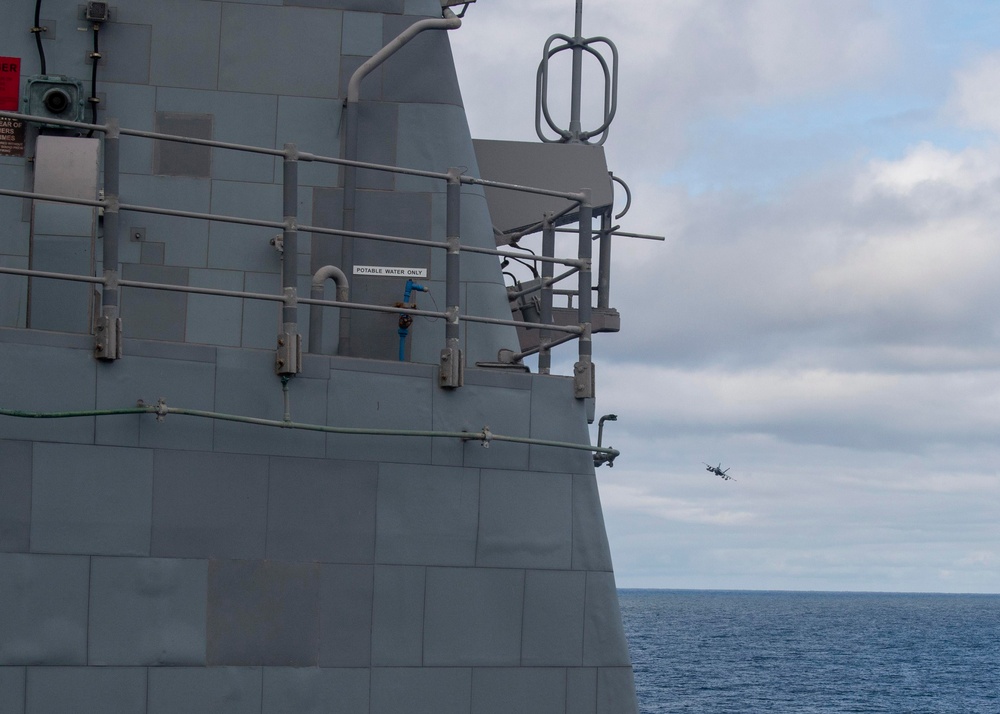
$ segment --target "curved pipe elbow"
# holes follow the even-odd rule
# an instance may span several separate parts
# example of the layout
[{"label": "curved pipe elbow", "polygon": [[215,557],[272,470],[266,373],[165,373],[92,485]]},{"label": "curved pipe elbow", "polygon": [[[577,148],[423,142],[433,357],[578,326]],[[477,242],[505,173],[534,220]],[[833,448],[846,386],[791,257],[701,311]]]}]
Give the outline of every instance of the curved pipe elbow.
[{"label": "curved pipe elbow", "polygon": [[355,103],[359,101],[361,81],[370,73],[422,31],[434,29],[451,30],[461,27],[462,20],[449,9],[445,7],[442,18],[430,18],[418,21],[406,29],[365,62],[353,73],[348,84],[347,103]]},{"label": "curved pipe elbow", "polygon": [[312,279],[311,297],[315,299],[322,299],[324,288],[324,284],[327,279],[333,279],[336,286],[336,300],[340,302],[346,302],[349,298],[349,286],[347,277],[343,270],[336,266],[328,265],[319,269],[314,275]]}]

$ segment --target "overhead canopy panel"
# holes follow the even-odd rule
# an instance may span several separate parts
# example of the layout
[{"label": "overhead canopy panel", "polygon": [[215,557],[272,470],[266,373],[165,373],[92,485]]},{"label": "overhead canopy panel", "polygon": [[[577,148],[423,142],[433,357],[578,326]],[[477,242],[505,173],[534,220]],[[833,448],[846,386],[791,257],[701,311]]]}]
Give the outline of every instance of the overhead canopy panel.
[{"label": "overhead canopy panel", "polygon": [[[595,214],[610,208],[613,202],[613,189],[602,146],[577,144],[535,143],[492,140],[473,140],[481,177],[488,180],[567,192],[577,192],[585,188],[590,189]],[[505,234],[520,231],[541,221],[547,212],[559,213],[573,204],[567,199],[496,188],[486,187],[485,194],[494,227]],[[557,222],[568,223],[577,220],[579,212],[575,210]]]}]

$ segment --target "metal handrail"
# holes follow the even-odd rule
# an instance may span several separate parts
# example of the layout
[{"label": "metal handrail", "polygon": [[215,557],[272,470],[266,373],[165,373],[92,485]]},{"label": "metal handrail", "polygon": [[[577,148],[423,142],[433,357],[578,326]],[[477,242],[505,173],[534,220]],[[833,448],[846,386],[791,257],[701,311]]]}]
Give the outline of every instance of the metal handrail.
[{"label": "metal handrail", "polygon": [[[580,251],[577,258],[557,258],[553,255],[534,256],[536,262],[565,265],[580,276],[579,295],[591,294],[591,258],[590,191],[567,192],[487,180],[465,175],[463,170],[453,168],[446,173],[364,162],[300,152],[293,143],[278,149],[124,128],[111,118],[104,124],[76,122],[0,110],[0,117],[95,132],[104,135],[104,173],[105,195],[100,201],[0,188],[1,196],[66,203],[101,208],[104,212],[104,277],[0,267],[0,273],[102,284],[103,288],[95,354],[105,360],[118,358],[119,287],[132,287],[283,302],[283,331],[279,336],[280,353],[277,363],[285,369],[278,374],[296,374],[298,361],[297,304],[304,304],[417,315],[446,321],[447,346],[441,357],[455,364],[460,362],[457,327],[462,321],[519,327],[538,327],[538,323],[463,314],[458,301],[458,255],[462,252],[508,257],[524,257],[515,251],[461,245],[458,227],[460,185],[474,185],[567,199],[580,207]],[[122,210],[283,230],[284,251],[297,256],[297,233],[302,232],[346,236],[447,250],[446,283],[449,304],[444,311],[431,311],[298,297],[294,261],[286,261],[282,271],[282,295],[275,295],[126,280],[119,277],[118,242],[118,216]],[[118,143],[122,135],[266,155],[283,159],[284,212],[282,221],[257,219],[118,202]],[[447,182],[449,223],[447,241],[433,241],[299,224],[297,220],[297,166],[300,161],[323,163],[422,177]],[[561,332],[580,339],[580,361],[575,373],[579,380],[577,396],[590,396],[590,313],[588,300],[581,302],[580,324],[565,326],[546,324],[546,329]],[[442,386],[460,386],[460,370],[446,378],[442,368]]]}]

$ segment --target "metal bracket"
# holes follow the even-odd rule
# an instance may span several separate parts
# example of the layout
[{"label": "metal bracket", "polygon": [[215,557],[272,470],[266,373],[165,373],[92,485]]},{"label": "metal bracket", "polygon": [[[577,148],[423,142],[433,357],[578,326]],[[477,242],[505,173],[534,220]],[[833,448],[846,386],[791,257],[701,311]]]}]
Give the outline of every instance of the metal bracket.
[{"label": "metal bracket", "polygon": [[439,386],[446,388],[457,388],[464,385],[464,363],[462,353],[459,348],[449,347],[441,350],[441,354],[439,374]]},{"label": "metal bracket", "polygon": [[94,356],[98,359],[112,361],[120,358],[123,354],[122,345],[122,323],[121,318],[116,316],[113,312],[109,311],[97,317],[95,329]]},{"label": "metal bracket", "polygon": [[275,372],[279,375],[294,375],[301,372],[302,366],[301,335],[294,332],[283,332],[278,335],[278,344],[275,359]]},{"label": "metal bracket", "polygon": [[594,363],[587,361],[581,361],[574,364],[574,396],[578,399],[594,398],[595,394],[595,378]]}]

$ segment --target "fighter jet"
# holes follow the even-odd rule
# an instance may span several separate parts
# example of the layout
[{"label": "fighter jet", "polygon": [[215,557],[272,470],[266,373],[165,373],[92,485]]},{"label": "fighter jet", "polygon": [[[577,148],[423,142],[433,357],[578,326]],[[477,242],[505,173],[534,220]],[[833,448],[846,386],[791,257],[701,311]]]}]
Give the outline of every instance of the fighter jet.
[{"label": "fighter jet", "polygon": [[731,476],[727,475],[727,473],[730,469],[728,468],[724,470],[721,469],[721,461],[718,466],[713,466],[707,463],[703,462],[706,466],[706,470],[720,477],[724,480],[736,480]]}]

